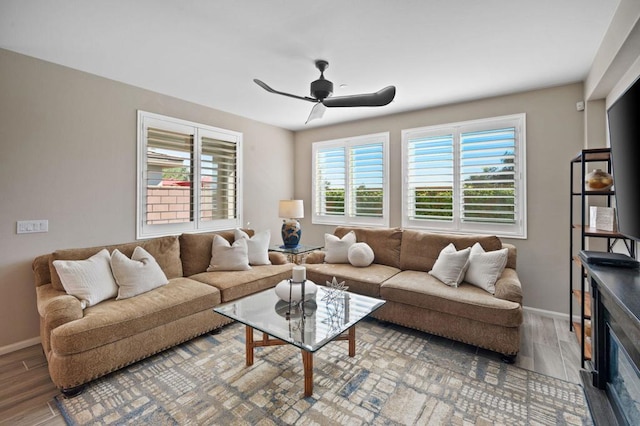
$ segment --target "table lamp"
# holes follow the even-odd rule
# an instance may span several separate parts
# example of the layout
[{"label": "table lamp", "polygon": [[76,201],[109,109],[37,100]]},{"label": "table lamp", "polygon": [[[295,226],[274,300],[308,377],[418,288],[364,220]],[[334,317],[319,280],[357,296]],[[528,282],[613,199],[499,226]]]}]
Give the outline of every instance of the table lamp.
[{"label": "table lamp", "polygon": [[304,217],[304,213],[303,200],[279,200],[279,217],[284,219],[281,231],[283,242],[282,248],[294,248],[298,246],[301,236],[301,229],[300,224],[297,219]]}]

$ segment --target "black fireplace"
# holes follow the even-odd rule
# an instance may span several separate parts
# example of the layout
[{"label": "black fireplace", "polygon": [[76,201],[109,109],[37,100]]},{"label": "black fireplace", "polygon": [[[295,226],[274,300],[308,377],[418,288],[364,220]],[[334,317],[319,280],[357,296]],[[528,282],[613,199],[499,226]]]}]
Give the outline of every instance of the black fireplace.
[{"label": "black fireplace", "polygon": [[[591,375],[592,383],[585,383],[587,397],[594,419],[598,425],[598,415],[605,411],[603,423],[609,424],[615,419],[619,425],[640,425],[640,270],[619,268],[588,264],[587,269],[591,283],[592,309],[592,329],[593,359],[591,365]],[[603,394],[609,408],[603,411],[601,403],[593,401],[587,388],[591,384]],[[612,415],[605,414],[608,410]]]},{"label": "black fireplace", "polygon": [[[640,424],[640,372],[637,365],[632,359],[632,357],[613,331],[609,326],[608,329],[608,350],[609,376],[607,382],[607,393],[612,401],[612,407],[621,423],[635,424],[636,425]],[[635,351],[634,357],[636,358],[639,354]]]}]

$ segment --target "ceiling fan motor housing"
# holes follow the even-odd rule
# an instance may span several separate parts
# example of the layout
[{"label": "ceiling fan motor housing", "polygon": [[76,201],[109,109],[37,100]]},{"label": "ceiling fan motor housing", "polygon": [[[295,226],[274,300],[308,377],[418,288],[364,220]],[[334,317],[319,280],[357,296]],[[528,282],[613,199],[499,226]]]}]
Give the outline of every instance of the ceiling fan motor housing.
[{"label": "ceiling fan motor housing", "polygon": [[312,82],[310,88],[311,86],[310,92],[311,96],[312,96],[320,101],[322,101],[333,93],[333,83],[322,76],[319,79]]}]

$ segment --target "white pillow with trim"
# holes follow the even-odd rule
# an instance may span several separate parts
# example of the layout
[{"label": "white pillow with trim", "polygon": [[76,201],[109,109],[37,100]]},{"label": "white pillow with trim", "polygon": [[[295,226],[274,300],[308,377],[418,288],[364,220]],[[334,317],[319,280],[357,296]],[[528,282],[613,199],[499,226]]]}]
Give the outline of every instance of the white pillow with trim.
[{"label": "white pillow with trim", "polygon": [[453,243],[451,243],[442,249],[432,269],[428,273],[449,286],[454,287],[458,287],[465,277],[469,263],[471,248],[467,248],[457,251]]},{"label": "white pillow with trim", "polygon": [[324,247],[325,253],[325,263],[349,263],[348,255],[348,251],[351,246],[356,243],[356,236],[354,231],[350,231],[341,238],[334,235],[326,233],[325,236],[325,243]]},{"label": "white pillow with trim", "polygon": [[164,285],[168,284],[168,280],[165,274],[153,256],[140,246],[136,246],[130,259],[116,248],[111,255],[111,268],[113,271],[113,275],[118,285],[118,295],[116,300],[122,300],[147,292]]},{"label": "white pillow with trim", "polygon": [[471,284],[481,288],[492,294],[495,294],[495,283],[501,275],[505,268],[508,258],[508,250],[507,248],[486,252],[479,243],[475,243],[472,247],[469,259],[469,266],[465,276],[465,281]]},{"label": "white pillow with trim", "polygon": [[249,237],[247,233],[240,229],[234,229],[234,239],[237,240],[243,238],[247,240],[249,265],[271,265],[268,254],[268,250],[270,241],[270,231],[266,230],[258,233],[255,233],[253,237]]},{"label": "white pillow with trim", "polygon": [[96,254],[85,260],[54,260],[53,264],[60,278],[62,285],[67,293],[79,299],[81,303],[82,309],[96,304],[104,300],[116,297],[118,291],[118,287],[112,273],[108,249],[104,249]]},{"label": "white pillow with trim", "polygon": [[247,239],[242,238],[235,241],[232,245],[224,238],[219,235],[214,235],[212,246],[212,255],[209,266],[207,269],[208,272],[217,271],[238,271],[251,269],[249,263]]}]

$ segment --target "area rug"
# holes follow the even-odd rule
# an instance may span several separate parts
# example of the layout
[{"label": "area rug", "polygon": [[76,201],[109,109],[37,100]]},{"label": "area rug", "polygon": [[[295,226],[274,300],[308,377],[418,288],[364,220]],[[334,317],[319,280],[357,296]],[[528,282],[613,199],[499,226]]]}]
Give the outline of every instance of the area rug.
[{"label": "area rug", "polygon": [[105,424],[194,425],[336,425],[442,425],[575,425],[592,424],[582,388],[574,384],[502,363],[497,356],[438,337],[370,319],[358,324],[356,357],[349,358],[347,342],[332,342],[314,354],[314,388],[312,397],[303,397],[303,371],[300,350],[288,345],[256,349],[254,366],[245,367],[244,326],[237,323],[225,326],[219,334],[202,336],[90,383],[80,396],[69,399],[57,396],[57,403],[66,421],[72,425]]}]

